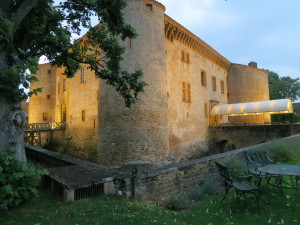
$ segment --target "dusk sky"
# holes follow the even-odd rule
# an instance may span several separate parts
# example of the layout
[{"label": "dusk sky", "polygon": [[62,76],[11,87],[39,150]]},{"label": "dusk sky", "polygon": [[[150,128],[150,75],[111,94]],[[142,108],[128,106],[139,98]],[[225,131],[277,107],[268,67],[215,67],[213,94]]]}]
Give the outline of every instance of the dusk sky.
[{"label": "dusk sky", "polygon": [[157,0],[166,6],[166,14],[174,19],[208,44],[231,62],[246,65],[251,61],[256,61],[259,68],[268,69],[278,73],[281,76],[289,76],[295,78],[300,78],[300,0],[198,0],[188,0],[182,1],[176,0]]}]

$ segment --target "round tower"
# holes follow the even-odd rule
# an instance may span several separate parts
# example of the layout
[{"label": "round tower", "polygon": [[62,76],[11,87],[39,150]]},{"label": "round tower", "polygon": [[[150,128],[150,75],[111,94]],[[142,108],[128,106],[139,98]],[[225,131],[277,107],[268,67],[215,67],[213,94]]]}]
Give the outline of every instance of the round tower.
[{"label": "round tower", "polygon": [[[265,101],[269,100],[269,94],[268,73],[266,70],[258,69],[256,62],[250,62],[248,66],[237,64],[231,64],[230,68],[229,68],[227,81],[228,87],[228,104],[241,103],[248,102]],[[260,122],[258,123],[270,122],[270,116],[266,115],[253,115],[255,116],[231,117],[230,120],[231,123],[239,123],[244,122],[249,123],[256,122],[254,123]]]},{"label": "round tower", "polygon": [[110,87],[100,80],[99,93],[99,121],[98,144],[98,160],[99,164],[118,166],[130,161],[143,161],[158,162],[166,159],[168,148],[169,139],[168,135],[167,96],[166,62],[165,47],[164,24],[164,15],[165,7],[161,4],[152,0],[128,0],[126,9],[124,11],[125,21],[133,26],[136,30],[138,34],[138,38],[131,40],[125,40],[123,43],[126,48],[126,51],[123,57],[122,68],[130,72],[141,68],[144,74],[142,78],[148,85],[143,93],[139,96],[140,100],[135,103],[131,108],[125,108],[123,99]]}]

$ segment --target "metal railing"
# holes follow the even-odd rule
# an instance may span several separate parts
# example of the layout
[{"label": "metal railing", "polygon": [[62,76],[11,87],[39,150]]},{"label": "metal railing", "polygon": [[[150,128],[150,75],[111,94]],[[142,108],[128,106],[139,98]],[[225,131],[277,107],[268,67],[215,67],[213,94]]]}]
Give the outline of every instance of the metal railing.
[{"label": "metal railing", "polygon": [[27,124],[26,132],[27,131],[39,131],[56,130],[62,130],[66,128],[66,123],[64,122],[52,122],[50,123],[33,123]]}]

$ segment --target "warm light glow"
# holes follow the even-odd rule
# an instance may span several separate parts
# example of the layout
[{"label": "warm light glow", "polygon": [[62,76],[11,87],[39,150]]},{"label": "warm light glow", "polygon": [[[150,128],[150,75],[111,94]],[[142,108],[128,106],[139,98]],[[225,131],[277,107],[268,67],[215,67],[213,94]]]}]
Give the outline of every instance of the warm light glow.
[{"label": "warm light glow", "polygon": [[267,114],[276,114],[293,113],[292,101],[289,99],[281,99],[279,100],[274,100],[257,102],[241,103],[233,104],[215,105],[212,110],[212,114],[213,116],[217,115],[238,116],[252,115]]}]

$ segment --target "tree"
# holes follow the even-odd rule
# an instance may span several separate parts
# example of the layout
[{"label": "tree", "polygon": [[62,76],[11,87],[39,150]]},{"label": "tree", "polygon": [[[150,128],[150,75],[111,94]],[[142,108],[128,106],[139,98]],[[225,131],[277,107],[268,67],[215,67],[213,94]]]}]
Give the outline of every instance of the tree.
[{"label": "tree", "polygon": [[[70,79],[80,68],[80,63],[88,64],[90,69],[94,71],[96,76],[105,80],[108,84],[113,86],[124,99],[126,106],[130,107],[138,98],[138,93],[142,91],[146,84],[140,80],[142,73],[141,69],[131,73],[120,69],[120,63],[124,49],[119,42],[128,38],[135,38],[137,35],[133,27],[124,22],[122,11],[126,6],[126,0],[66,0],[56,6],[53,0],[0,0],[0,146],[0,150],[11,148],[17,150],[17,158],[24,161],[26,160],[23,148],[23,134],[25,127],[25,115],[19,108],[19,102],[32,94],[36,94],[42,89],[37,89],[27,94],[24,89],[29,87],[29,83],[37,80],[36,76],[29,76],[28,70],[32,73],[37,72],[38,59],[42,56],[46,56],[54,65],[65,68],[64,73]],[[72,34],[79,34],[82,28],[89,28],[85,41],[81,43],[72,39]],[[90,18],[93,14],[99,18],[99,25],[92,27]]]},{"label": "tree", "polygon": [[[269,86],[270,98],[271,100],[276,99],[284,99],[289,98],[293,100],[294,101],[300,98],[300,85],[299,78],[294,79],[288,76],[284,77],[281,77],[276,73],[272,71],[269,71],[268,78],[269,76]],[[295,119],[294,114],[278,114],[276,115],[272,115],[272,121],[275,122],[295,122]]]},{"label": "tree", "polygon": [[269,71],[269,76],[268,74],[269,80],[269,84],[270,98],[271,100],[276,99],[282,99],[289,98],[293,100],[293,101],[298,99],[299,97],[300,99],[300,85],[299,78],[294,79],[288,76],[282,77],[281,77],[276,73],[272,71]]}]

